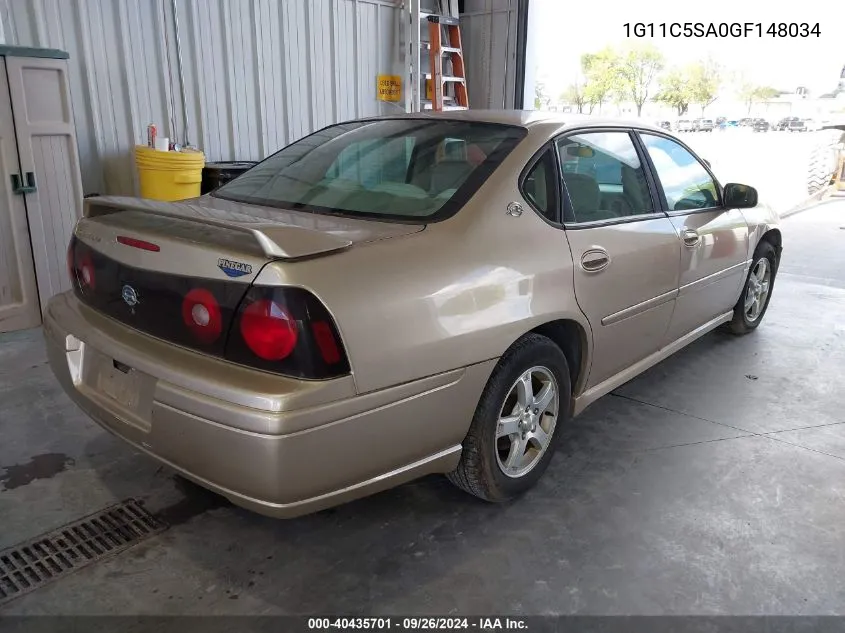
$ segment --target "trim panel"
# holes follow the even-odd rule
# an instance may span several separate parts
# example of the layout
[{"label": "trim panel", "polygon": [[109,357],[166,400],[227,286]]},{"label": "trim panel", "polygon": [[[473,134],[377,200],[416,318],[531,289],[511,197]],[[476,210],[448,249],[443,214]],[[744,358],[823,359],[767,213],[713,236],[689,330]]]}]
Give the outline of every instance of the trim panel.
[{"label": "trim panel", "polygon": [[679,290],[675,289],[642,302],[605,317],[601,321],[602,326],[608,326],[634,316],[664,304],[676,298]]},{"label": "trim panel", "polygon": [[750,259],[707,276],[691,282],[680,287],[678,292],[678,296],[683,296],[703,285],[708,285],[733,274],[736,269],[747,269],[751,262]]},{"label": "trim panel", "polygon": [[594,386],[579,396],[573,398],[571,411],[573,416],[580,413],[599,398],[627,382],[717,327],[723,323],[730,321],[734,312],[731,310],[702,325],[663,348],[615,375]]}]

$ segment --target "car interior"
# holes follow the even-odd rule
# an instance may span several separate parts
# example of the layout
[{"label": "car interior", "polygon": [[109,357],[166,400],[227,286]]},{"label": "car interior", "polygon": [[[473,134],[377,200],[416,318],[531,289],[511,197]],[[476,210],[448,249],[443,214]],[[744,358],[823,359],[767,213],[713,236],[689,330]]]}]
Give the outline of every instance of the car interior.
[{"label": "car interior", "polygon": [[632,166],[627,159],[604,150],[568,140],[563,148],[565,154],[562,177],[571,203],[572,221],[580,223],[598,221],[648,213],[653,210],[644,173],[640,165]]}]

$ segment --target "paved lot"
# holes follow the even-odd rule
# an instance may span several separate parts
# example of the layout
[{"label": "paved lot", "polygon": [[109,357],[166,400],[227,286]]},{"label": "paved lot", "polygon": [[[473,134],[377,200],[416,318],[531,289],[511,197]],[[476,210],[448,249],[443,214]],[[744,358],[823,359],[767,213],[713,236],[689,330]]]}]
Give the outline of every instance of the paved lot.
[{"label": "paved lot", "polygon": [[780,213],[784,213],[807,198],[806,176],[810,151],[816,140],[816,133],[800,133],[774,132],[756,133],[744,128],[736,128],[728,130],[705,133],[690,133],[679,136],[702,157],[710,161],[717,177],[723,182],[738,182],[751,185],[758,189],[761,199]]},{"label": "paved lot", "polygon": [[0,608],[6,614],[294,614],[503,613],[532,614],[845,614],[843,526],[845,517],[845,326],[840,319],[845,312],[845,203],[827,204],[785,220],[785,255],[766,322],[755,334],[739,339],[715,332],[595,404],[565,430],[560,450],[538,488],[505,507],[482,504],[435,476],[317,515],[284,522],[258,517],[194,489],[184,490],[168,471],[100,430],[75,409],[58,388],[47,368],[39,331],[0,336],[0,549],[133,495],[172,524],[167,531],[114,558],[86,568]]}]

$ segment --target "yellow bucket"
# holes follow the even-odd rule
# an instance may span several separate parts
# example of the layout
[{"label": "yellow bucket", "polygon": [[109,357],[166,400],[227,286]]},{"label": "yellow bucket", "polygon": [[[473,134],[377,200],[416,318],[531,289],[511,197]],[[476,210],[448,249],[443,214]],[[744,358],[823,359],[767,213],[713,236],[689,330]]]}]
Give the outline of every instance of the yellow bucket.
[{"label": "yellow bucket", "polygon": [[139,176],[141,197],[158,200],[171,201],[186,199],[200,196],[202,173],[205,162],[202,151],[163,152],[146,146],[135,146],[135,160]]}]

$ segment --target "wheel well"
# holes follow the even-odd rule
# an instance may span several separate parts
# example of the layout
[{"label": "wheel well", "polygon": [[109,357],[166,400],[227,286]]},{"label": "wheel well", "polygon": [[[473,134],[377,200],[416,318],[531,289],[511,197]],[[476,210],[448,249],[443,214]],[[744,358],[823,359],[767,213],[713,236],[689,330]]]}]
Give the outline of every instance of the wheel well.
[{"label": "wheel well", "polygon": [[771,229],[762,236],[760,242],[765,241],[771,244],[775,249],[779,263],[782,250],[782,235],[779,229]]},{"label": "wheel well", "polygon": [[587,348],[587,335],[581,325],[571,320],[562,319],[546,323],[532,330],[532,332],[545,336],[553,341],[563,352],[566,358],[570,373],[570,378],[573,394],[580,393],[580,380],[584,376],[583,365],[586,359],[584,352]]}]

